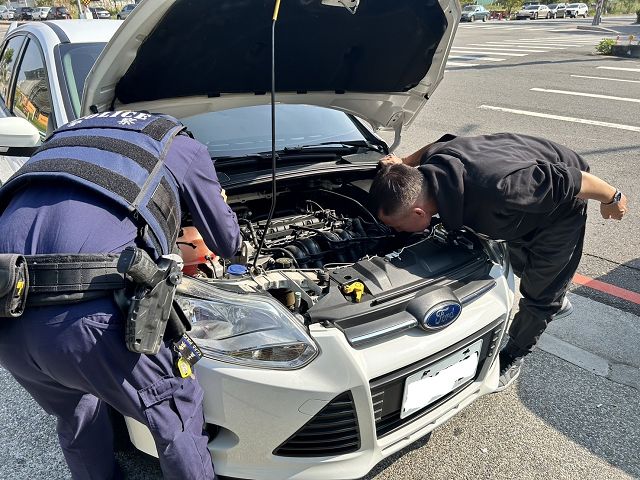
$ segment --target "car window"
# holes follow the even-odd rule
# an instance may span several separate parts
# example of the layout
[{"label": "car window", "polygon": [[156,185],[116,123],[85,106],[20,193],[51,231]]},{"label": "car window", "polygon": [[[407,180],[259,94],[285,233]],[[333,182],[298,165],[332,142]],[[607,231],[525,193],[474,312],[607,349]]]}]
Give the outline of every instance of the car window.
[{"label": "car window", "polygon": [[10,91],[12,74],[22,42],[23,42],[24,38],[23,36],[16,36],[9,40],[4,49],[0,58],[0,97],[7,107],[9,106],[8,98]]},{"label": "car window", "polygon": [[42,137],[46,136],[51,114],[51,96],[46,68],[40,48],[35,40],[30,39],[16,74],[16,82],[12,112],[16,115],[25,118],[39,130]]},{"label": "car window", "polygon": [[65,85],[69,94],[75,117],[79,117],[81,99],[86,78],[91,68],[106,44],[107,43],[90,43],[77,44],[69,43],[60,45],[59,49]]}]

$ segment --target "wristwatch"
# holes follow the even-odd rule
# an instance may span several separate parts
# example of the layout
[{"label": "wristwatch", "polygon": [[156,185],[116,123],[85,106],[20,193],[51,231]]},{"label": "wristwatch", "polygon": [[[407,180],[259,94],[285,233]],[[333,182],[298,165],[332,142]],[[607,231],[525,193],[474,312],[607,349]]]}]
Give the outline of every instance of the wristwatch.
[{"label": "wristwatch", "polygon": [[603,201],[603,205],[608,205],[616,203],[620,201],[622,196],[622,192],[620,190],[616,189],[615,193],[612,200],[610,202],[604,203]]}]

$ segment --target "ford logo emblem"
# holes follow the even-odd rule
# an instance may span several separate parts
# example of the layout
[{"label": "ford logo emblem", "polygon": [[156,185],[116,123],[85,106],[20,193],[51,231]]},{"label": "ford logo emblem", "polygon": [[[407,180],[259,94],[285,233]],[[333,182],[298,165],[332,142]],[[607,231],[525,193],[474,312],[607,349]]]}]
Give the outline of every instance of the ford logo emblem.
[{"label": "ford logo emblem", "polygon": [[455,301],[446,301],[438,304],[429,309],[420,323],[422,328],[426,330],[437,330],[445,328],[454,322],[459,316],[462,310],[462,307],[460,303]]}]

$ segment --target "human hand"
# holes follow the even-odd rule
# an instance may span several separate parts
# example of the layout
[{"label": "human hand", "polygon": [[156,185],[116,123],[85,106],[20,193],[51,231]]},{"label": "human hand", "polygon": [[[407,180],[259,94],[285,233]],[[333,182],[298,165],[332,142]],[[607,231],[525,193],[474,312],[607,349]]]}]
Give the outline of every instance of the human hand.
[{"label": "human hand", "polygon": [[610,204],[605,204],[601,203],[600,208],[601,214],[604,219],[610,219],[621,220],[627,212],[627,199],[626,195],[622,194],[620,201]]},{"label": "human hand", "polygon": [[403,160],[399,157],[395,155],[391,154],[389,154],[381,159],[378,165],[387,167],[392,165],[395,164],[399,164],[403,163]]}]

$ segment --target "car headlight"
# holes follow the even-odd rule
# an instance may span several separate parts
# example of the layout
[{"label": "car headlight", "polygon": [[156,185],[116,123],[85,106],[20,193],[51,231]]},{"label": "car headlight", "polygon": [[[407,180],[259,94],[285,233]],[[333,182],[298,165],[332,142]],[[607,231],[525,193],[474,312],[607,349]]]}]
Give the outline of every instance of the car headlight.
[{"label": "car headlight", "polygon": [[296,369],[305,366],[317,356],[318,348],[302,326],[285,307],[270,296],[255,294],[239,294],[222,290],[206,283],[186,276],[179,288],[175,298],[192,325],[189,334],[207,357],[226,362],[254,367],[276,369]]}]

